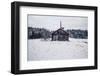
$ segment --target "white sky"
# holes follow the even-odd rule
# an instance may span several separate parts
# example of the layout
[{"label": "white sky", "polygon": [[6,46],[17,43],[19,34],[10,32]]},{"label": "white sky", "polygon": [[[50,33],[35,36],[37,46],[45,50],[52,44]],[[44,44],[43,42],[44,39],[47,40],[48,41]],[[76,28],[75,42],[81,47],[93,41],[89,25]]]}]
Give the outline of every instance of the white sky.
[{"label": "white sky", "polygon": [[81,17],[75,16],[77,17],[73,16],[52,16],[38,15],[28,15],[28,26],[40,28],[45,28],[49,30],[58,30],[56,29],[60,28],[60,20],[62,23],[62,28],[63,26],[65,30],[70,29],[76,29],[87,30],[88,28],[88,17]]}]

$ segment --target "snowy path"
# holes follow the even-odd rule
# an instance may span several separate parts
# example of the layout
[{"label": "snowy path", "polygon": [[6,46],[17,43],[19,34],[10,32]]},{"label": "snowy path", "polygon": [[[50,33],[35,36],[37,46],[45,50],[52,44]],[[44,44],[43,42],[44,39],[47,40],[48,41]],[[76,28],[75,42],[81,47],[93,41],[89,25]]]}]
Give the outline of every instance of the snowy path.
[{"label": "snowy path", "polygon": [[72,39],[71,37],[70,41],[45,41],[38,39],[28,40],[28,59],[29,61],[34,60],[54,60],[69,59],[77,59],[84,58],[88,58],[88,46],[87,39]]}]

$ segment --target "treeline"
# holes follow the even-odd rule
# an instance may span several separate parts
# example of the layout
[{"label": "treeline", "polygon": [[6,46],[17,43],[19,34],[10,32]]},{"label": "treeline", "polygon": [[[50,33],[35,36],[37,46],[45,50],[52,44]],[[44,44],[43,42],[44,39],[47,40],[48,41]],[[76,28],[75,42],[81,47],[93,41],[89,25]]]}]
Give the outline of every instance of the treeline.
[{"label": "treeline", "polygon": [[73,30],[65,30],[70,34],[68,35],[72,38],[82,38],[87,39],[88,37],[88,31],[86,30],[77,30],[71,29]]},{"label": "treeline", "polygon": [[28,39],[33,39],[42,38],[47,39],[45,38],[50,38],[51,32],[46,29],[42,28],[36,28],[28,27]]},{"label": "treeline", "polygon": [[[36,39],[41,38],[46,39],[51,38],[52,34],[54,31],[50,31],[46,29],[42,28],[36,28],[28,27],[28,39]],[[64,30],[69,33],[69,37],[73,38],[77,38],[86,39],[88,38],[88,31],[86,30],[80,30],[73,29],[69,30]],[[56,30],[55,29],[55,31],[56,31]]]}]

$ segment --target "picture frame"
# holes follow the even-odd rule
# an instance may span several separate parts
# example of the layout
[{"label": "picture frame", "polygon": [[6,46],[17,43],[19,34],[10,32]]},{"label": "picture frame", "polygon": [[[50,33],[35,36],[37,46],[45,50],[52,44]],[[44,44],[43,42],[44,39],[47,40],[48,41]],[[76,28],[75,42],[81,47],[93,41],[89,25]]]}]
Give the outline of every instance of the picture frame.
[{"label": "picture frame", "polygon": [[[16,74],[38,73],[53,72],[69,71],[80,70],[84,70],[97,69],[97,7],[95,6],[90,6],[74,5],[56,4],[42,3],[22,2],[16,2],[16,1],[11,3],[11,73]],[[41,34],[35,34],[35,32],[40,32],[35,30],[41,30],[44,31],[43,28],[52,30],[54,30],[48,33],[52,33],[53,35],[49,37],[47,33],[47,36],[45,35],[42,37]],[[71,41],[72,42],[76,40],[81,41],[85,43],[80,43],[76,42],[75,46],[73,45],[71,43],[71,48],[74,47],[72,51],[69,46],[66,46],[66,47],[62,44],[66,42],[66,44],[70,45]],[[66,27],[71,30],[67,30],[69,35],[68,36],[70,40],[69,39],[69,43],[67,37],[67,41],[64,35],[67,34],[67,33],[61,29],[66,28]],[[50,47],[47,51],[50,51],[48,52],[43,52],[44,50],[43,48],[47,49],[44,45],[47,45]],[[43,42],[42,41],[38,42],[39,41],[34,42],[34,40],[38,40],[43,38],[44,40],[45,38],[45,42],[43,46]],[[30,29],[35,29],[34,36],[30,34]],[[71,56],[73,52],[75,49],[80,51],[76,52],[78,53],[74,53],[72,57]],[[77,33],[80,31],[80,35],[70,33],[73,31]],[[63,32],[63,35],[58,35],[59,29],[62,33]],[[60,50],[59,50],[61,54],[57,55],[58,53],[59,52],[55,52],[60,48]],[[72,53],[66,52],[65,49],[66,49],[68,49]],[[78,31],[72,30],[76,27],[77,27]],[[84,29],[84,28],[88,30],[83,31],[79,29],[82,29],[80,28]],[[35,28],[30,28],[30,24],[31,25],[33,25],[31,27],[37,27]],[[75,25],[76,23],[76,26],[75,27],[71,24],[73,23]],[[48,36],[49,38],[49,39],[53,38],[53,39],[48,41]],[[79,47],[77,46],[81,46],[79,48],[82,50],[76,49]],[[57,31],[57,29],[59,26],[60,24],[60,27]],[[51,54],[50,50],[54,52]],[[70,25],[67,27],[67,23],[68,24]],[[49,45],[50,44],[46,44],[50,42],[51,44]],[[84,33],[85,31],[85,35],[81,33]],[[39,45],[40,45],[41,43],[41,49]],[[36,50],[34,50],[38,48],[40,49]],[[56,48],[58,49],[54,50],[54,48]],[[28,52],[31,50],[32,50],[32,52]],[[53,43],[57,42],[54,45]],[[56,25],[58,26],[56,29]],[[60,42],[60,46],[58,46],[59,44]],[[64,46],[65,50],[63,48],[63,46]],[[85,24],[86,26],[82,25]],[[48,31],[45,31],[45,32],[49,32]],[[33,49],[29,48],[32,47]],[[75,58],[76,56],[76,59],[72,59]],[[41,29],[38,28],[41,27]],[[88,32],[87,35],[86,32],[87,32]],[[41,35],[42,38],[40,38]],[[84,41],[82,40],[83,38],[84,40]],[[45,26],[43,25],[46,24]],[[47,38],[47,43],[46,41]],[[34,46],[37,45],[39,46]],[[53,49],[51,48],[52,47],[53,47]],[[32,53],[32,58],[31,56]],[[68,60],[66,59],[69,58]],[[84,52],[85,50],[85,54]],[[50,57],[49,55],[50,53]]]}]

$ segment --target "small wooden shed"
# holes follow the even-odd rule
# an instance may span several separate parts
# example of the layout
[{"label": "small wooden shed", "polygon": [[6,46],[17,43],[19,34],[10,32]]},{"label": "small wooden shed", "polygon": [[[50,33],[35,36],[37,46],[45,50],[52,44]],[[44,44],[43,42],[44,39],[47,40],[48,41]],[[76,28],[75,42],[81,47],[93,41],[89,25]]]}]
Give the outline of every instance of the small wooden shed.
[{"label": "small wooden shed", "polygon": [[52,41],[69,41],[69,33],[65,31],[64,30],[63,26],[62,28],[61,25],[62,27],[61,22],[60,23],[60,28],[52,33]]}]

